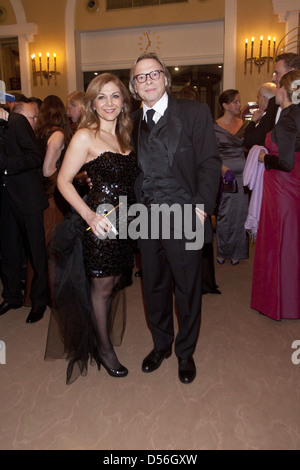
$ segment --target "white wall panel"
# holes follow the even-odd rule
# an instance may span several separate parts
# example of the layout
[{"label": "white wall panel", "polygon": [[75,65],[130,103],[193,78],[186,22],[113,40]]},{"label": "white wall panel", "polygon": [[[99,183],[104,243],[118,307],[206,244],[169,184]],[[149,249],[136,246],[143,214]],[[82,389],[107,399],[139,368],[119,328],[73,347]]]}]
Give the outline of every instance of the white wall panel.
[{"label": "white wall panel", "polygon": [[141,29],[132,29],[80,32],[81,42],[81,58],[82,70],[86,71],[106,69],[129,68],[142,51],[146,49],[148,42],[146,34],[148,32],[152,45],[146,51],[155,50],[168,66],[178,63],[182,65],[223,63],[224,31],[224,21],[215,22],[203,22],[166,26],[146,26]]}]

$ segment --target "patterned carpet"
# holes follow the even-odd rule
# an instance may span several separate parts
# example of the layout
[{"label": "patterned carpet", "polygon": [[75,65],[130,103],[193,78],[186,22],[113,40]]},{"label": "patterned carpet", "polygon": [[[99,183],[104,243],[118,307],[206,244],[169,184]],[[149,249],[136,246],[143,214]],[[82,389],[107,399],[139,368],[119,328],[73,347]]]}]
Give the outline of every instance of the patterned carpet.
[{"label": "patterned carpet", "polygon": [[6,364],[0,364],[1,421],[0,450],[149,450],[260,450],[273,449],[300,450],[300,365],[292,363],[292,343],[300,338],[300,322],[288,320],[275,322],[250,309],[250,301],[253,249],[252,245],[250,259],[234,267],[227,263],[222,266],[216,264],[216,276],[222,295],[206,294],[203,298],[203,311],[200,335],[195,357],[197,376],[194,382],[188,385],[181,384],[177,376],[177,361],[174,354],[155,372],[148,374],[141,372],[141,362],[152,348],[151,336],[146,324],[143,307],[140,279],[136,278],[127,293],[128,307],[127,327],[123,343],[117,350],[120,361],[130,369],[127,378],[118,379],[110,377],[104,369],[90,368],[86,377],[81,377],[72,385],[65,385],[66,361],[43,361],[49,317],[49,310],[42,321],[31,325],[25,323],[29,308],[10,311],[0,319],[0,338],[6,345]]}]

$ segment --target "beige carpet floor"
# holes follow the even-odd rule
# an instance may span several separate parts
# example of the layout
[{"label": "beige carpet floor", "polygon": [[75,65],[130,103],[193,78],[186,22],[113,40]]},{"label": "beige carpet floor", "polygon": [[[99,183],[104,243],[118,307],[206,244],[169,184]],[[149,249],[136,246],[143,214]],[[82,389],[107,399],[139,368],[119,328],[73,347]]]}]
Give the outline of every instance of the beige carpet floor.
[{"label": "beige carpet floor", "polygon": [[102,367],[99,373],[96,367],[90,367],[87,377],[81,377],[72,385],[65,385],[66,362],[62,360],[47,362],[43,360],[49,317],[49,310],[42,321],[31,325],[25,323],[29,308],[10,311],[0,319],[0,338],[6,345],[6,364],[0,364],[0,391],[1,395],[0,428],[0,450],[169,450],[261,450],[272,449],[300,450],[300,365],[292,363],[292,343],[300,338],[300,321],[287,320],[276,322],[250,309],[253,249],[251,245],[251,258],[234,267],[227,263],[222,266],[216,264],[216,278],[223,295],[206,294],[203,298],[203,312],[200,336],[195,356],[197,376],[193,384],[185,385],[180,383],[177,376],[177,361],[174,354],[155,372],[148,374],[141,372],[141,363],[152,347],[151,337],[145,321],[141,291],[140,279],[134,277],[134,285],[128,289],[128,312],[127,327],[123,343],[117,350],[119,358],[129,369],[129,375],[122,379],[111,378]]}]

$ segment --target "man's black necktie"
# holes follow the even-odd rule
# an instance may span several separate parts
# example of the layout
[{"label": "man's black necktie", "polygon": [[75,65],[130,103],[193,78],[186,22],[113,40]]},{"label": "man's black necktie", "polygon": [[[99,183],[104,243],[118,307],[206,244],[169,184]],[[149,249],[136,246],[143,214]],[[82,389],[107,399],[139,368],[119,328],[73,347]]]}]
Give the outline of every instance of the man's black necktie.
[{"label": "man's black necktie", "polygon": [[149,109],[146,114],[147,114],[147,124],[150,130],[151,131],[155,124],[154,120],[153,119],[154,113],[155,115],[155,110],[153,109]]}]

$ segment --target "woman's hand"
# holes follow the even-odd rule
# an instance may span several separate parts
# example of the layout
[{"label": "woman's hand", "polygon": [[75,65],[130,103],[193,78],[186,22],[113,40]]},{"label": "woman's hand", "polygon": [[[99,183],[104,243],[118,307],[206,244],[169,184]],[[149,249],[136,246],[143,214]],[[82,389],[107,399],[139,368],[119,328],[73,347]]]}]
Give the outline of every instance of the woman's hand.
[{"label": "woman's hand", "polygon": [[258,160],[260,163],[264,163],[264,159],[266,154],[264,151],[265,150],[260,150],[258,158]]},{"label": "woman's hand", "polygon": [[230,170],[230,168],[224,165],[222,165],[221,174],[222,172],[222,177],[224,178],[226,171]]},{"label": "woman's hand", "polygon": [[257,109],[257,110],[253,112],[251,119],[251,121],[256,122],[261,118],[265,111],[260,109]]},{"label": "woman's hand", "polygon": [[88,176],[87,172],[85,171],[79,173],[75,176],[74,180],[77,184],[82,185],[88,185],[90,189],[92,188],[92,184],[91,180]]},{"label": "woman's hand", "polygon": [[99,237],[100,234],[101,238],[106,238],[112,227],[112,225],[108,218],[105,217],[93,212],[91,217],[86,220],[89,225],[89,226],[87,230],[91,229],[95,236]]}]

